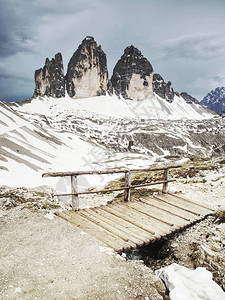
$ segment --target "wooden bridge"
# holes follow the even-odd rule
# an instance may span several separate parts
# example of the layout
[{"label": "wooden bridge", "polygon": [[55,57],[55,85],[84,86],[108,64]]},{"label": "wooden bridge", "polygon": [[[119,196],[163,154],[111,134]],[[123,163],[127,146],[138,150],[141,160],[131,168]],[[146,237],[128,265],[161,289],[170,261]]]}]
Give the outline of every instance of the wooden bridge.
[{"label": "wooden bridge", "polygon": [[[71,194],[61,194],[56,196],[65,196],[72,195],[72,209],[58,213],[59,216],[70,222],[98,239],[119,253],[153,242],[163,237],[180,230],[202,219],[208,215],[213,214],[214,211],[205,205],[196,203],[183,197],[167,192],[168,183],[176,179],[168,179],[169,169],[182,167],[179,165],[154,168],[126,170],[96,171],[74,172],[66,172],[44,173],[43,177],[71,176]],[[77,183],[77,176],[82,175],[105,174],[111,174],[113,173],[125,173],[125,186],[114,189],[107,189],[94,191],[78,192]],[[111,191],[119,191],[124,189],[124,201],[115,201],[110,204],[94,208],[79,209],[79,194],[105,193]],[[131,185],[131,173],[151,172],[154,171],[164,171],[164,179],[137,185]],[[163,184],[162,192],[155,193],[149,196],[143,196],[131,199],[130,194],[131,189],[149,186],[158,184]]]}]

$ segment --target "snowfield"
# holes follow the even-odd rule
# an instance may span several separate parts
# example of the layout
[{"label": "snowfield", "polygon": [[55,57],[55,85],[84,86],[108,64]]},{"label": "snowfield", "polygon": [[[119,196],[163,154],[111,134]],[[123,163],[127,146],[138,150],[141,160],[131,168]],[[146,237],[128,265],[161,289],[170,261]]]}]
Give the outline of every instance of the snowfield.
[{"label": "snowfield", "polygon": [[30,103],[24,104],[20,107],[15,108],[17,111],[27,113],[37,113],[49,116],[56,115],[60,113],[72,113],[76,115],[80,113],[95,114],[111,118],[142,119],[154,119],[173,120],[188,119],[201,120],[214,117],[214,114],[199,104],[188,104],[182,97],[175,96],[174,100],[171,104],[158,96],[151,99],[141,100],[143,101],[124,99],[120,99],[115,95],[112,96],[101,96],[74,100],[67,96],[64,98],[54,99],[56,98],[46,97],[33,99]]},{"label": "snowfield", "polygon": [[[56,178],[41,178],[42,173],[50,171],[65,171],[107,169],[119,167],[133,168],[138,167],[147,167],[160,157],[174,153],[204,151],[205,150],[196,138],[190,140],[190,132],[196,135],[199,131],[199,122],[210,122],[214,119],[215,115],[198,104],[187,104],[184,99],[176,96],[174,102],[170,103],[156,96],[151,99],[140,101],[120,99],[109,95],[75,100],[67,96],[64,98],[56,99],[49,97],[37,98],[17,103],[0,103],[0,137],[1,141],[0,156],[1,160],[0,167],[0,185],[23,186],[31,187],[46,184],[55,188],[61,185]],[[82,179],[81,188],[87,188],[91,186],[102,186],[112,178],[108,177],[92,176],[90,184],[87,179]],[[215,130],[222,126],[221,121],[215,126]],[[127,149],[130,141],[132,145],[131,151]]]}]

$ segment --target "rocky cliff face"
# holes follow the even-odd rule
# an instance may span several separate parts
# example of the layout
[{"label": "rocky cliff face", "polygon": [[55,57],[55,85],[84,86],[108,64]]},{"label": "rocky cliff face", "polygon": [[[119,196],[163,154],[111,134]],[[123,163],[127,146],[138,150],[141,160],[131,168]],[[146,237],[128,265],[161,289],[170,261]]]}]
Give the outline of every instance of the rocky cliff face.
[{"label": "rocky cliff face", "polygon": [[58,98],[66,96],[65,95],[64,73],[63,64],[63,62],[61,53],[57,53],[53,59],[52,60],[46,59],[44,67],[39,69],[35,71],[35,87],[34,96],[44,96],[44,95]]},{"label": "rocky cliff face", "polygon": [[218,113],[225,113],[225,87],[218,87],[214,90],[213,90],[205,96],[201,102],[202,105],[208,108],[217,112]]},{"label": "rocky cliff face", "polygon": [[106,56],[101,47],[97,45],[93,37],[86,37],[73,55],[69,62],[68,67],[67,73],[65,79],[66,83],[66,87],[68,95],[73,98],[84,98],[97,96],[101,95],[105,95],[109,87],[107,65]]},{"label": "rocky cliff face", "polygon": [[112,86],[115,92],[118,96],[122,96],[126,99],[142,100],[153,97],[153,88],[152,84],[153,76],[153,70],[152,66],[148,60],[144,57],[138,49],[133,46],[130,46],[125,49],[124,53],[121,58],[117,63],[113,71],[113,74],[111,80]]},{"label": "rocky cliff face", "polygon": [[162,98],[167,100],[168,102],[172,102],[174,99],[174,92],[172,87],[172,83],[169,81],[166,83],[163,79],[159,74],[154,74],[153,77],[153,91]]},{"label": "rocky cliff face", "polygon": [[186,103],[192,104],[193,103],[199,104],[199,101],[198,100],[187,93],[186,92],[182,92],[181,94],[180,92],[180,96],[186,101]]}]

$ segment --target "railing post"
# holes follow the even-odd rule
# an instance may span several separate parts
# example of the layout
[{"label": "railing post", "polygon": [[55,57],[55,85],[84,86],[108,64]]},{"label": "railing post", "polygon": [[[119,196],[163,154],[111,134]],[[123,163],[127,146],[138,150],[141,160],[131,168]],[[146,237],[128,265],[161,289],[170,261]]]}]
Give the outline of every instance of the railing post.
[{"label": "railing post", "polygon": [[72,201],[72,210],[75,211],[79,210],[79,200],[78,195],[75,195],[78,191],[77,179],[77,175],[72,175],[71,178],[71,185]]},{"label": "railing post", "polygon": [[[166,183],[163,183],[162,193],[167,193],[168,183],[169,182],[164,182]],[[164,181],[168,181],[169,169],[165,169],[164,172]]]},{"label": "railing post", "polygon": [[[125,187],[130,187],[131,184],[131,174],[128,170],[126,173],[125,171]],[[129,189],[125,189],[124,192],[124,201],[130,201],[130,188]]]}]

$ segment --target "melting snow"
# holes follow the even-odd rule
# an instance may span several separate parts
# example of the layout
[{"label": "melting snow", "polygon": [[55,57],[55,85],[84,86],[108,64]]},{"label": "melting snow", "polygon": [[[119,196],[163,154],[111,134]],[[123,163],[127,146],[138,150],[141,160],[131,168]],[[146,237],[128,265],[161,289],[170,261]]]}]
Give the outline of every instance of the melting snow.
[{"label": "melting snow", "polygon": [[221,288],[212,280],[212,274],[203,267],[199,267],[194,270],[192,270],[174,263],[170,265],[160,269],[156,271],[156,275],[162,279],[166,286],[169,291],[169,295],[171,300],[207,300],[225,300],[225,294]]}]

